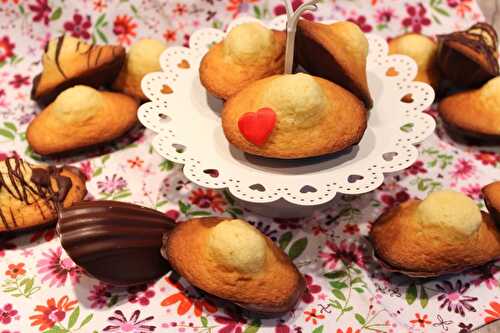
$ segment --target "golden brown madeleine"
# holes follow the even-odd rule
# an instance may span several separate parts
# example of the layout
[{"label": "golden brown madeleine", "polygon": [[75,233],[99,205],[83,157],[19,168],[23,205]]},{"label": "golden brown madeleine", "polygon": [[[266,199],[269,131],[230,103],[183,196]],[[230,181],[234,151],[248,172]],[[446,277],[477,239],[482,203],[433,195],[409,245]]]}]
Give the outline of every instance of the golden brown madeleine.
[{"label": "golden brown madeleine", "polygon": [[418,67],[418,72],[415,80],[418,81],[428,83],[435,89],[439,86],[440,75],[437,63],[437,43],[427,36],[415,33],[407,33],[392,39],[389,43],[389,54],[400,54],[409,56],[415,61]]},{"label": "golden brown madeleine", "polygon": [[327,79],[345,88],[362,100],[365,104],[367,108],[371,108],[373,102],[369,91],[366,72],[366,60],[368,53],[368,42],[362,31],[356,24],[349,22],[339,22],[329,25],[327,25],[306,20],[300,20],[298,24],[295,51],[295,61],[313,75]]},{"label": "golden brown madeleine", "polygon": [[479,89],[461,92],[443,99],[438,106],[439,113],[444,123],[452,136],[467,140],[472,140],[476,143],[493,144],[498,144],[500,140],[500,77],[496,77]]},{"label": "golden brown madeleine", "polygon": [[48,224],[54,222],[57,218],[56,206],[69,207],[82,200],[86,196],[85,178],[76,168],[63,166],[59,168],[43,165],[33,165],[17,158],[10,158],[0,162],[0,232],[18,231]]},{"label": "golden brown madeleine", "polygon": [[500,181],[496,181],[486,186],[482,189],[483,197],[484,195],[484,200],[488,210],[490,213],[494,221],[500,226]]},{"label": "golden brown madeleine", "polygon": [[481,265],[500,257],[500,233],[490,216],[486,213],[480,211],[475,202],[461,193],[450,191],[433,192],[424,200],[411,200],[391,209],[375,221],[370,232],[370,238],[377,256],[391,268],[411,276],[436,276],[448,273],[461,271],[468,268]]},{"label": "golden brown madeleine", "polygon": [[258,23],[244,23],[232,29],[223,41],[212,46],[202,60],[200,67],[200,79],[204,87],[212,94],[223,99],[229,98],[253,82],[272,75],[283,73],[284,69],[284,63],[286,36],[286,32],[270,30]]},{"label": "golden brown madeleine", "polygon": [[163,252],[173,268],[194,286],[221,299],[232,302],[243,308],[261,315],[271,316],[286,313],[293,308],[305,290],[305,280],[287,255],[262,233],[246,222],[239,220],[229,220],[221,218],[203,218],[190,220],[179,224],[165,236]]},{"label": "golden brown madeleine", "polygon": [[107,142],[119,137],[133,127],[137,121],[137,115],[138,101],[124,94],[99,91],[86,86],[76,86],[62,92],[57,99],[33,119],[27,130],[27,140],[35,152],[42,155],[48,155],[70,151]]},{"label": "golden brown madeleine", "polygon": [[497,57],[497,48],[498,38],[495,29],[490,25],[486,23],[477,23],[465,31],[460,31],[445,35],[438,36],[439,47],[438,54],[438,63],[444,77],[452,81],[456,87],[476,87],[499,75],[499,67]]},{"label": "golden brown madeleine", "polygon": [[160,71],[161,69],[159,61],[160,56],[167,46],[164,43],[158,40],[150,39],[141,39],[132,45],[127,53],[125,62],[118,76],[113,84],[113,89],[146,102],[147,98],[142,91],[141,86],[141,80],[148,73]]},{"label": "golden brown madeleine", "polygon": [[[226,102],[222,114],[222,123],[226,139],[239,149],[255,155],[285,159],[291,159],[318,156],[340,151],[358,143],[361,139],[367,126],[367,111],[359,99],[343,88],[327,80],[305,74],[295,74],[293,75],[278,75],[255,82]],[[276,118],[274,123],[267,117],[266,113],[274,114]]]},{"label": "golden brown madeleine", "polygon": [[125,56],[125,50],[122,46],[106,45],[99,46],[92,44],[90,45],[75,38],[64,35],[60,37],[52,40],[47,45],[42,60],[43,69],[41,73],[34,78],[31,97],[41,105],[46,105],[53,101],[59,93],[66,89],[75,85],[82,84],[97,87],[111,83],[117,76],[122,66]]}]

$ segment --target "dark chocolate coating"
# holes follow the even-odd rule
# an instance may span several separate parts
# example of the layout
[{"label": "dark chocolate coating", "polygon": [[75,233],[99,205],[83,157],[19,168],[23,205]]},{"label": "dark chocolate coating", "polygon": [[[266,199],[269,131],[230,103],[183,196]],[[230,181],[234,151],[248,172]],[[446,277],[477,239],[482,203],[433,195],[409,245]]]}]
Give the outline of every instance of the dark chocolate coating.
[{"label": "dark chocolate coating", "polygon": [[[115,49],[119,50],[112,62],[107,63],[97,66],[97,63],[104,46],[95,46],[93,43],[88,50],[82,53],[78,52],[80,43],[78,43],[75,52],[87,57],[86,63],[88,71],[77,77],[67,78],[63,68],[59,61],[59,56],[64,45],[65,35],[58,38],[54,60],[59,71],[65,79],[65,80],[52,89],[44,92],[37,92],[41,73],[34,77],[31,93],[31,99],[35,101],[42,107],[50,104],[63,91],[76,85],[84,85],[96,88],[109,85],[115,80],[123,65],[126,53],[122,47],[113,46],[112,52],[115,56]],[[97,56],[94,64],[90,64],[91,53],[97,51]]]},{"label": "dark chocolate coating", "polygon": [[[496,55],[497,36],[493,28],[485,23],[478,23],[469,28],[467,31],[460,31],[445,35],[438,36],[438,64],[445,77],[453,82],[458,87],[467,88],[478,87],[499,74],[499,67]],[[489,46],[485,39],[482,35],[475,32],[469,32],[469,30],[479,30],[488,35],[494,44]],[[479,63],[476,59],[481,56],[484,60],[484,63]],[[467,50],[456,48],[459,45]]]},{"label": "dark chocolate coating", "polygon": [[83,268],[92,276],[109,284],[120,286],[130,286],[150,282],[162,276],[169,271],[169,264],[162,257],[160,252],[163,234],[175,225],[173,221],[158,211],[132,204],[113,201],[90,201],[78,203],[71,207],[61,211],[57,227],[62,246],[75,263]]},{"label": "dark chocolate coating", "polygon": [[492,218],[497,225],[499,228],[500,226],[500,211],[497,209],[498,208],[493,206],[488,197],[485,196],[484,200],[487,208]]},{"label": "dark chocolate coating", "polygon": [[500,135],[486,134],[484,133],[474,132],[470,130],[459,127],[456,125],[446,121],[443,117],[442,118],[444,127],[449,136],[454,140],[458,142],[470,145],[476,145],[480,146],[489,145],[496,145],[500,144]]}]

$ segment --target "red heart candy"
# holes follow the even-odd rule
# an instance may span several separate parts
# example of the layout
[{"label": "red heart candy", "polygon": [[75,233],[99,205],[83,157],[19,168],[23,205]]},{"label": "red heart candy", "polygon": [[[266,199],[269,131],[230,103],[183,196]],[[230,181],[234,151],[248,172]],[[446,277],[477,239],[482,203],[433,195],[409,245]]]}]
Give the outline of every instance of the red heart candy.
[{"label": "red heart candy", "polygon": [[244,114],[239,118],[238,125],[240,131],[246,140],[258,146],[263,145],[267,140],[271,134],[275,126],[276,122],[276,115],[274,111],[270,108],[262,108],[255,112],[249,112]]}]

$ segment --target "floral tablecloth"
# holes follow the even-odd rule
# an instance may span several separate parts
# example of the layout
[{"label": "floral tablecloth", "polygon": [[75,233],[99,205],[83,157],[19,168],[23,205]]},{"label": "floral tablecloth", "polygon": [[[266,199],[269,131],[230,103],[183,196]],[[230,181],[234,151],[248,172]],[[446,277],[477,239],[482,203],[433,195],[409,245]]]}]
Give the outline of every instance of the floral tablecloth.
[{"label": "floral tablecloth", "polygon": [[[0,159],[17,154],[27,159],[52,163],[73,163],[88,177],[89,198],[131,201],[156,208],[176,220],[205,215],[242,216],[278,243],[294,260],[306,277],[308,290],[294,312],[280,319],[256,320],[242,318],[233,311],[205,299],[175,274],[164,277],[153,284],[126,289],[117,289],[88,277],[64,253],[53,229],[13,238],[0,237],[0,333],[51,332],[210,332],[233,333],[277,332],[351,333],[368,332],[464,332],[500,317],[499,266],[494,264],[459,275],[451,275],[435,280],[415,280],[384,272],[373,259],[366,237],[371,222],[388,207],[414,197],[424,197],[431,191],[445,187],[463,191],[483,206],[480,187],[500,177],[500,156],[497,151],[457,145],[450,140],[438,125],[437,133],[420,145],[420,159],[406,171],[388,176],[378,191],[359,196],[339,196],[333,207],[304,220],[273,220],[253,215],[238,208],[226,193],[197,187],[184,178],[180,167],[159,157],[150,146],[152,134],[139,128],[120,141],[86,154],[59,160],[44,160],[29,151],[24,135],[27,124],[39,110],[29,98],[32,77],[40,70],[40,59],[44,45],[50,38],[63,33],[98,43],[118,43],[128,46],[140,37],[156,37],[171,44],[186,44],[192,32],[202,26],[224,27],[236,16],[244,14],[266,19],[285,12],[284,6],[277,0],[174,0],[165,1],[95,0],[74,1],[52,0],[0,0]],[[388,37],[410,31],[422,32],[430,35],[465,28],[484,17],[473,0],[448,0],[408,1],[389,0],[325,1],[320,4],[319,11],[308,15],[315,19],[348,19],[357,23],[366,32],[374,32]],[[294,0],[294,7],[302,2]]]}]

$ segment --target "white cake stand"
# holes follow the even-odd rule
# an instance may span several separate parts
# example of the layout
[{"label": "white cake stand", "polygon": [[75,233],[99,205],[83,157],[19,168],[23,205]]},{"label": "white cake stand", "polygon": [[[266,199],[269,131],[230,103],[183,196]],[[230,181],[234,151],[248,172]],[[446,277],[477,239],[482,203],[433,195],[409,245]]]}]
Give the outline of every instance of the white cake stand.
[{"label": "white cake stand", "polygon": [[[225,37],[225,32],[215,29],[202,29],[192,35],[189,48],[181,47],[170,47],[159,57],[162,71],[149,74],[142,80],[142,90],[151,101],[141,106],[138,113],[139,119],[145,126],[158,134],[153,141],[154,148],[165,158],[184,165],[183,172],[188,179],[204,187],[216,189],[227,188],[240,204],[262,215],[277,217],[300,217],[309,215],[315,210],[328,206],[337,193],[350,194],[360,194],[374,191],[383,181],[384,173],[402,170],[414,163],[419,155],[414,145],[429,136],[435,129],[435,120],[423,112],[434,101],[434,91],[428,84],[413,81],[417,72],[417,66],[411,58],[400,55],[388,55],[388,46],[384,39],[371,33],[366,35],[369,42],[369,55],[367,61],[367,73],[369,88],[375,104],[370,112],[367,130],[359,144],[343,152],[322,157],[294,160],[283,160],[264,158],[247,154],[230,145],[224,136],[219,113],[222,108],[222,101],[208,94],[200,82],[198,68],[202,58],[212,44],[220,41]],[[287,17],[281,16],[266,24],[256,19],[245,17],[233,21],[228,30],[241,23],[255,21],[274,29],[284,30]]]}]

